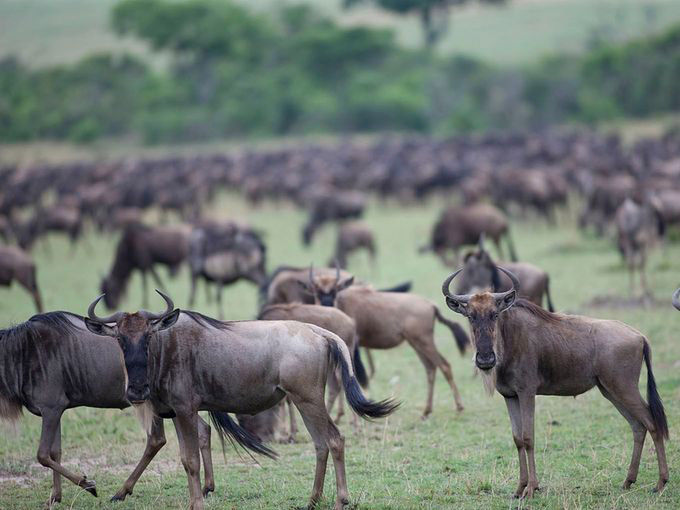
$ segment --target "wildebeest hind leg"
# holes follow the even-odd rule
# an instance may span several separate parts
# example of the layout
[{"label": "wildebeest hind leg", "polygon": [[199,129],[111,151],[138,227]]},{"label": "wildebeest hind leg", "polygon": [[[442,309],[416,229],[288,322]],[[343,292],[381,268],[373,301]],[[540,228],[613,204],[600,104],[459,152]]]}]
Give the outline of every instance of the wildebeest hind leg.
[{"label": "wildebeest hind leg", "polygon": [[40,442],[37,454],[37,459],[40,464],[51,469],[65,477],[75,484],[90,492],[92,495],[97,496],[96,487],[94,480],[89,480],[84,476],[78,476],[65,468],[51,456],[51,449],[53,445],[58,431],[60,427],[60,420],[63,413],[63,409],[41,409],[42,419],[42,428]]},{"label": "wildebeest hind leg", "polygon": [[[53,483],[51,495],[47,507],[52,508],[55,503],[61,502],[62,496],[61,475],[57,472],[53,470]],[[55,462],[60,463],[61,461],[61,431],[60,422],[59,422],[50,451],[50,455]]]},{"label": "wildebeest hind leg", "polygon": [[[337,399],[340,392],[340,384],[338,380],[338,374],[335,372],[330,372],[329,375],[327,384],[328,388],[328,396],[326,406],[328,413],[330,414]],[[336,423],[339,423],[339,421],[344,414],[344,407],[341,397],[338,403],[338,413],[335,420]]]},{"label": "wildebeest hind leg", "polygon": [[155,416],[152,421],[150,434],[147,434],[146,446],[143,454],[136,467],[120,489],[111,499],[111,501],[123,501],[127,495],[132,494],[134,486],[151,461],[166,443],[166,439],[164,433],[163,419]]},{"label": "wildebeest hind leg", "polygon": [[433,347],[437,356],[438,360],[437,364],[440,369],[444,375],[453,393],[457,411],[463,411],[464,409],[460,395],[459,391],[455,383],[450,363]]},{"label": "wildebeest hind leg", "polygon": [[204,467],[204,485],[202,491],[204,497],[215,490],[215,485],[211,451],[211,430],[209,424],[198,415],[198,425],[199,445]]},{"label": "wildebeest hind leg", "polygon": [[425,368],[427,377],[428,389],[426,405],[421,418],[426,419],[431,414],[433,405],[433,400],[434,384],[436,372],[436,363],[428,357],[426,353],[413,346]]},{"label": "wildebeest hind leg", "polygon": [[173,420],[176,429],[180,450],[181,460],[187,474],[190,499],[190,510],[204,510],[204,505],[200,482],[200,460],[198,430],[198,414],[195,412],[181,413],[176,411],[177,415]]}]

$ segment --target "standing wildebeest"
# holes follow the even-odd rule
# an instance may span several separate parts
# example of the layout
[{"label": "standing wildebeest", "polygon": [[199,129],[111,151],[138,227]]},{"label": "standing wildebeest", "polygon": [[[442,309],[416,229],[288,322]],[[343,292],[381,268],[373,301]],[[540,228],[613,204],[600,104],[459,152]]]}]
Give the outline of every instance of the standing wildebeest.
[{"label": "standing wildebeest", "polygon": [[41,296],[38,288],[36,274],[36,266],[31,256],[19,248],[12,246],[0,246],[0,285],[5,286],[9,286],[14,279],[27,290],[33,298],[38,313],[42,313],[42,305]]},{"label": "standing wildebeest", "polygon": [[463,406],[449,363],[437,349],[434,340],[434,331],[435,319],[450,328],[460,352],[464,353],[469,340],[463,328],[458,324],[445,318],[433,303],[415,294],[377,291],[369,286],[352,286],[353,277],[341,281],[339,269],[333,277],[315,274],[310,266],[308,292],[314,296],[316,302],[325,306],[335,306],[355,320],[360,345],[368,349],[391,349],[406,341],[413,347],[426,370],[428,389],[427,401],[422,417],[427,418],[432,411],[434,384],[437,367],[441,370],[452,390],[457,410],[462,412]]},{"label": "standing wildebeest", "polygon": [[375,244],[372,230],[364,223],[357,220],[352,222],[344,222],[338,228],[334,257],[329,263],[330,266],[336,261],[342,268],[346,268],[348,263],[347,258],[350,253],[362,248],[368,250],[372,262],[375,263]]},{"label": "standing wildebeest", "polygon": [[[641,333],[618,321],[593,319],[588,317],[550,313],[528,301],[517,298],[519,282],[513,274],[499,267],[512,281],[514,286],[506,292],[457,295],[450,292],[450,283],[462,270],[456,271],[443,282],[442,291],[450,309],[467,317],[472,329],[476,365],[482,372],[485,385],[491,394],[496,389],[505,399],[511,421],[513,438],[519,454],[520,478],[515,497],[532,497],[539,486],[534,459],[534,419],[536,395],[577,396],[596,386],[627,420],[632,428],[634,441],[633,453],[627,476],[623,486],[627,488],[636,481],[646,432],[650,432],[655,445],[659,468],[658,490],[662,490],[669,478],[663,439],[668,437],[668,427],[663,405],[658,393],[652,371],[650,345]],[[647,369],[647,404],[639,393],[638,382],[643,359]]]},{"label": "standing wildebeest", "polygon": [[[53,470],[53,485],[48,507],[62,500],[61,475],[96,496],[95,481],[75,474],[61,464],[61,417],[65,410],[81,406],[122,409],[130,406],[125,395],[125,365],[119,349],[114,343],[91,333],[83,327],[83,317],[66,312],[50,312],[34,316],[26,322],[0,332],[0,366],[4,367],[0,372],[0,418],[13,421],[19,419],[23,406],[33,414],[42,417],[42,429],[37,456],[39,463]],[[142,458],[133,472],[112,500],[122,500],[131,493],[135,484],[148,464],[166,442],[162,419],[154,418],[147,436],[146,447]],[[199,418],[200,441],[205,471],[204,494],[215,490],[210,447],[210,427]],[[238,429],[231,421],[233,437],[239,441]]]},{"label": "standing wildebeest", "polygon": [[638,271],[640,275],[641,286],[643,293],[649,293],[645,272],[646,261],[648,252],[656,240],[665,233],[664,221],[648,200],[642,206],[628,197],[616,211],[615,217],[617,232],[617,239],[618,247],[627,265],[630,278],[630,289],[632,294],[634,285],[634,271]]},{"label": "standing wildebeest", "polygon": [[189,245],[190,228],[185,226],[149,226],[141,224],[130,224],[125,229],[117,246],[113,264],[109,274],[103,280],[101,284],[101,290],[105,295],[105,305],[111,309],[117,306],[124,292],[132,271],[136,269],[140,271],[142,276],[143,300],[144,305],[148,304],[147,271],[151,273],[158,286],[163,287],[160,279],[153,266],[155,264],[163,264],[169,266],[171,272],[175,272],[188,255]]},{"label": "standing wildebeest", "polygon": [[[85,323],[93,333],[117,338],[124,355],[128,379],[127,396],[132,403],[147,402],[156,416],[172,416],[180,443],[181,460],[187,473],[192,510],[202,510],[204,506],[200,487],[197,424],[198,410],[208,410],[221,438],[224,417],[215,411],[255,414],[276,405],[286,396],[290,397],[300,412],[314,442],[317,456],[316,471],[310,507],[318,502],[322,494],[329,450],[333,457],[337,488],[335,510],[342,510],[349,501],[345,477],[344,439],[326,411],[324,397],[326,379],[336,363],[340,365],[345,394],[352,409],[362,417],[383,417],[394,411],[398,405],[390,401],[374,402],[365,398],[355,377],[350,354],[344,342],[336,335],[318,327],[293,321],[219,321],[198,314],[175,309],[171,299],[159,292],[166,299],[167,309],[160,317],[146,312],[120,313],[100,320],[93,311],[101,296],[90,305]],[[258,452],[271,456],[274,452],[258,444]]]},{"label": "standing wildebeest", "polygon": [[[289,266],[280,266],[271,273],[260,288],[260,301],[261,305],[270,305],[296,302],[310,304],[314,304],[314,297],[301,283],[306,282],[308,278],[309,268],[305,268]],[[332,268],[317,268],[315,271],[317,275],[336,276],[336,269]],[[352,275],[342,269],[339,276],[344,280],[350,278]]]},{"label": "standing wildebeest", "polygon": [[80,237],[82,232],[82,220],[80,211],[75,205],[68,203],[51,205],[50,207],[38,207],[33,216],[25,222],[15,224],[15,232],[18,243],[24,250],[30,249],[38,238],[50,232],[62,232],[68,235],[72,247]]},{"label": "standing wildebeest", "polygon": [[310,198],[311,201],[309,218],[303,229],[303,240],[305,247],[310,244],[315,233],[319,227],[328,222],[336,220],[359,218],[363,214],[366,203],[366,198],[363,193],[355,191],[344,191],[333,189],[334,190],[321,191],[313,194]]},{"label": "standing wildebeest", "polygon": [[[512,286],[512,282],[505,274],[500,271],[488,252],[484,249],[482,237],[476,250],[467,254],[464,259],[463,271],[458,278],[456,289],[456,294],[468,294],[486,290],[497,292],[508,291]],[[542,307],[544,297],[546,298],[549,312],[555,312],[552,302],[549,289],[549,275],[543,270],[532,264],[524,262],[503,262],[503,266],[517,276],[521,284],[520,296]]]},{"label": "standing wildebeest", "polygon": [[189,300],[189,306],[193,306],[198,277],[203,277],[207,283],[212,282],[217,282],[217,298],[219,317],[223,318],[222,297],[223,287],[244,278],[261,287],[266,278],[266,248],[260,236],[250,228],[245,228],[230,222],[225,224],[211,223],[194,229],[191,234],[189,242],[189,253],[188,258],[191,271],[191,284]]},{"label": "standing wildebeest", "polygon": [[[478,203],[470,206],[450,206],[443,212],[433,228],[430,244],[420,248],[420,253],[431,250],[438,255],[444,264],[448,266],[458,266],[459,251],[462,246],[476,244],[482,235],[492,239],[502,260],[504,257],[500,242],[501,238],[505,236],[507,241],[511,260],[516,262],[517,258],[510,234],[508,221],[502,211],[491,205],[482,203]],[[448,250],[453,251],[454,256],[453,260],[448,259]]]}]

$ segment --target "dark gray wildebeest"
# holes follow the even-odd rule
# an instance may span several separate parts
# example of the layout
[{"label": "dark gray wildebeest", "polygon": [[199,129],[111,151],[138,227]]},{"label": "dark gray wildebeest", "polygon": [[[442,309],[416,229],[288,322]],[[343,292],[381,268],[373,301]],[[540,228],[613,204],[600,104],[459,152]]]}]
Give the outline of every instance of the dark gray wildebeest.
[{"label": "dark gray wildebeest", "polygon": [[[506,238],[511,260],[516,262],[517,258],[510,233],[509,223],[504,213],[492,205],[483,203],[478,203],[473,205],[451,206],[444,210],[435,224],[432,231],[430,244],[419,248],[421,253],[432,251],[437,255],[446,266],[458,266],[460,248],[466,245],[475,245],[481,236],[484,235],[492,240],[499,254],[500,258],[504,258],[503,252],[500,242],[502,237]],[[453,260],[449,255],[449,251],[453,251]]]},{"label": "dark gray wildebeest", "polygon": [[333,276],[315,274],[310,266],[307,291],[314,296],[316,303],[326,306],[336,306],[355,321],[360,345],[368,349],[391,349],[407,341],[415,351],[426,369],[428,388],[427,401],[422,417],[427,418],[432,412],[435,375],[437,368],[441,370],[451,388],[458,412],[464,409],[453,375],[450,364],[437,349],[434,340],[435,319],[445,325],[451,330],[458,348],[462,355],[470,341],[462,326],[445,318],[434,304],[426,299],[411,293],[381,292],[364,285],[353,286],[353,276],[342,281],[339,271]]},{"label": "dark gray wildebeest", "polygon": [[366,197],[363,193],[356,191],[347,191],[335,189],[321,190],[312,194],[309,198],[309,217],[307,222],[303,228],[303,241],[305,246],[310,245],[314,235],[319,228],[326,223],[333,221],[358,218],[362,216],[366,205]]},{"label": "dark gray wildebeest", "polygon": [[[498,267],[484,247],[483,238],[480,238],[477,249],[467,254],[464,258],[463,270],[457,279],[456,294],[470,294],[485,290],[490,290],[494,292],[508,291],[512,286],[512,281],[503,273],[499,271]],[[502,262],[503,266],[517,276],[521,284],[519,296],[543,307],[544,296],[547,303],[547,309],[551,312],[555,312],[549,290],[549,274],[531,263],[522,262]]]},{"label": "dark gray wildebeest", "polygon": [[680,310],[680,288],[678,288],[674,293],[672,299],[672,303],[674,307],[678,310]]},{"label": "dark gray wildebeest", "polygon": [[[61,417],[65,410],[81,406],[124,409],[130,406],[126,392],[126,374],[124,360],[119,347],[112,341],[93,334],[84,327],[84,317],[66,312],[50,312],[34,316],[26,322],[0,332],[0,414],[0,418],[13,421],[20,417],[23,408],[42,418],[42,428],[37,457],[39,463],[53,471],[53,484],[47,507],[61,501],[62,496],[61,475],[96,496],[95,481],[74,473],[61,464]],[[145,416],[151,420],[148,426],[146,447],[139,463],[112,500],[122,500],[132,493],[135,484],[149,463],[166,442],[162,418]],[[210,427],[199,417],[198,424],[200,449],[203,457],[205,476],[204,495],[214,490],[214,481],[210,447]],[[227,415],[220,418],[227,426],[230,436],[245,447],[250,447],[249,438]],[[134,406],[139,415],[147,408]]]},{"label": "dark gray wildebeest", "polygon": [[[509,291],[497,293],[486,292],[465,295],[451,294],[450,284],[462,270],[456,271],[443,282],[442,291],[450,309],[467,317],[471,325],[476,365],[481,371],[488,392],[498,391],[505,399],[511,422],[513,438],[519,455],[520,475],[515,497],[531,497],[539,487],[534,458],[534,420],[536,395],[577,396],[596,386],[627,420],[632,428],[634,442],[632,458],[623,487],[627,488],[636,481],[646,432],[650,432],[655,446],[659,469],[659,478],[656,489],[661,491],[669,479],[663,439],[668,437],[668,427],[663,404],[657,391],[651,364],[651,352],[647,340],[640,332],[618,321],[594,319],[582,316],[555,314],[518,297],[519,282],[513,273],[499,267],[512,280],[513,286]],[[643,360],[647,369],[647,404],[637,388]]]},{"label": "dark gray wildebeest", "polygon": [[38,313],[42,313],[42,302],[40,293],[37,282],[36,271],[36,266],[31,256],[19,248],[14,246],[0,246],[0,286],[10,286],[14,279],[27,290],[31,295],[34,301]]},{"label": "dark gray wildebeest", "polygon": [[211,222],[193,229],[190,237],[188,258],[191,274],[191,284],[189,300],[189,306],[193,307],[198,277],[204,278],[207,285],[212,282],[217,284],[217,300],[219,317],[223,318],[222,297],[223,287],[242,279],[249,281],[260,287],[267,278],[266,269],[266,248],[260,236],[251,228],[238,225],[232,222],[224,223]]},{"label": "dark gray wildebeest", "polygon": [[335,252],[333,258],[328,265],[332,265],[337,261],[341,268],[346,268],[348,263],[348,256],[352,253],[360,249],[364,249],[368,251],[372,263],[375,263],[375,259],[376,253],[374,236],[372,231],[368,225],[360,221],[354,221],[350,222],[345,222],[339,225],[336,239]]},{"label": "dark gray wildebeest", "polygon": [[627,197],[616,212],[615,217],[617,232],[617,244],[628,268],[630,279],[630,292],[634,291],[634,272],[639,271],[642,292],[648,295],[649,291],[646,279],[645,267],[648,253],[658,239],[664,235],[665,225],[662,218],[651,201],[646,200],[641,204]]},{"label": "dark gray wildebeest", "polygon": [[[337,335],[315,326],[294,321],[219,321],[197,313],[175,310],[171,299],[159,292],[166,299],[167,311],[153,320],[143,313],[121,313],[101,319],[96,316],[95,307],[102,295],[90,305],[85,323],[93,333],[116,338],[124,355],[127,377],[127,398],[133,403],[147,403],[155,416],[172,417],[178,434],[181,458],[188,477],[191,509],[204,509],[199,476],[199,440],[197,432],[197,411],[208,410],[221,438],[224,424],[222,413],[254,414],[275,406],[286,396],[290,397],[302,416],[316,448],[316,472],[310,503],[311,508],[318,502],[322,494],[329,450],[334,460],[337,490],[335,509],[342,510],[349,502],[345,473],[344,439],[328,414],[324,402],[326,380],[337,364],[341,367],[343,386],[349,404],[356,413],[365,418],[385,417],[399,405],[390,401],[374,402],[365,398],[355,377],[350,354],[344,342]],[[273,457],[273,452],[262,445],[258,452]]]},{"label": "dark gray wildebeest", "polygon": [[175,226],[149,226],[141,224],[129,224],[125,229],[117,246],[112,267],[108,275],[101,281],[101,290],[105,296],[105,303],[108,308],[115,308],[123,295],[133,270],[140,270],[142,277],[143,301],[144,306],[148,305],[147,272],[150,272],[156,283],[160,287],[164,287],[154,267],[155,263],[168,266],[171,273],[176,272],[181,264],[187,257],[189,249],[189,239],[191,228],[183,225]]}]

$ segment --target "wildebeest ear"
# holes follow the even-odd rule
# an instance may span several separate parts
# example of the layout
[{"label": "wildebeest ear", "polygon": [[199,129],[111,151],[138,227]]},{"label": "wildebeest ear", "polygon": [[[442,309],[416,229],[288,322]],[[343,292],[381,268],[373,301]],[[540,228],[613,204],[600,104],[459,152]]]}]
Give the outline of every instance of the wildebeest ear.
[{"label": "wildebeest ear", "polygon": [[88,330],[94,334],[102,336],[117,337],[117,326],[109,326],[105,324],[92,320],[87,317],[83,319]]},{"label": "wildebeest ear", "polygon": [[466,304],[460,301],[451,298],[447,296],[445,299],[447,306],[453,311],[461,314],[467,317],[468,313],[467,306]]},{"label": "wildebeest ear", "polygon": [[352,285],[354,281],[354,277],[353,276],[338,284],[337,288],[336,286],[336,291],[339,292],[347,288]]},{"label": "wildebeest ear", "polygon": [[170,327],[176,323],[179,317],[180,311],[179,307],[168,314],[153,322],[153,331],[156,332],[161,331]]},{"label": "wildebeest ear", "polygon": [[514,290],[503,296],[498,299],[496,305],[499,313],[504,311],[508,309],[515,303],[517,296],[517,292]]}]

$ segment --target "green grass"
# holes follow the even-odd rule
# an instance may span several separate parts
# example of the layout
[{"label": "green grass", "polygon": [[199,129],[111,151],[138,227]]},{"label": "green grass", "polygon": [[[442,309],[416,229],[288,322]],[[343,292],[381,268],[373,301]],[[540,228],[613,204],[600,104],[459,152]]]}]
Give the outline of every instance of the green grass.
[{"label": "green grass", "polygon": [[[531,503],[510,500],[518,475],[517,458],[503,401],[499,396],[487,397],[468,357],[459,357],[448,330],[437,327],[437,345],[451,362],[467,410],[456,415],[452,396],[443,378],[438,375],[433,416],[425,423],[419,418],[425,401],[425,371],[409,346],[375,354],[378,370],[369,393],[374,398],[396,397],[404,402],[400,410],[387,420],[364,425],[360,433],[354,433],[346,420],[340,425],[347,438],[347,473],[351,499],[365,510],[467,508],[639,508],[674,509],[680,507],[677,472],[680,456],[676,438],[680,426],[678,361],[680,357],[680,314],[670,307],[670,293],[680,282],[680,246],[670,246],[665,257],[657,252],[650,261],[650,282],[661,305],[653,309],[585,309],[584,304],[601,295],[626,296],[628,279],[611,242],[580,236],[566,212],[557,229],[532,221],[515,225],[513,232],[521,259],[536,263],[550,272],[554,302],[560,310],[576,311],[596,316],[623,320],[647,334],[653,349],[655,374],[669,415],[672,440],[666,445],[672,480],[662,495],[649,493],[657,478],[656,460],[648,438],[637,484],[629,491],[621,491],[632,446],[632,436],[626,422],[596,390],[576,398],[540,397],[537,401],[536,434],[536,462],[543,489]],[[65,482],[63,509],[115,508],[106,502],[130,472],[142,450],[145,438],[130,411],[78,409],[66,411],[63,424],[64,463],[98,481],[99,500]],[[207,507],[245,510],[292,509],[306,504],[313,480],[314,452],[306,431],[300,432],[300,445],[276,445],[280,461],[261,460],[261,466],[228,450],[226,462],[214,447],[217,489]],[[375,272],[362,254],[351,261],[351,267],[358,276],[382,286],[413,279],[414,291],[444,306],[438,289],[447,272],[433,257],[416,254],[443,202],[435,199],[422,207],[402,207],[390,202],[372,203],[366,219],[377,232],[379,259]],[[34,252],[47,308],[83,312],[97,292],[98,277],[108,269],[115,239],[90,235],[72,254],[66,241],[50,238],[51,256],[39,242]],[[52,476],[35,462],[40,426],[38,419],[26,414],[15,432],[4,425],[0,434],[0,508],[37,509],[48,496]],[[321,265],[332,249],[332,229],[324,229],[311,251],[302,250],[298,235],[304,216],[290,207],[268,204],[254,211],[233,195],[223,194],[214,214],[247,220],[265,231],[271,266],[281,263],[305,264],[312,260]],[[114,507],[122,509],[185,508],[188,500],[185,474],[179,461],[176,437],[167,422],[168,445],[153,462],[127,501]],[[0,325],[26,320],[33,312],[28,296],[17,287],[0,291]],[[225,291],[225,306],[230,319],[252,318],[256,304],[255,288],[243,283]],[[166,284],[179,306],[186,305],[188,279],[185,271]],[[123,306],[130,311],[140,306],[140,281],[134,278]],[[322,508],[331,508],[334,495],[334,478],[330,466]],[[216,312],[199,288],[197,309],[213,316]]]},{"label": "green grass", "polygon": [[[602,32],[612,40],[624,40],[662,29],[680,20],[680,2],[672,0],[510,0],[507,6],[498,8],[473,4],[452,11],[449,32],[441,43],[441,52],[466,54],[504,65],[531,61],[547,53],[560,52],[579,52],[585,49],[595,30]],[[150,55],[144,44],[130,39],[119,40],[109,28],[109,11],[117,0],[0,0],[0,57],[15,53],[31,65],[36,66],[74,61],[95,51],[130,51],[142,55]],[[348,10],[341,9],[341,0],[306,0],[344,24],[361,24],[394,28],[401,43],[411,47],[421,47],[422,37],[418,20],[415,16],[398,17],[367,5]],[[299,3],[304,0],[237,0],[250,7],[268,13],[276,5]]]}]

